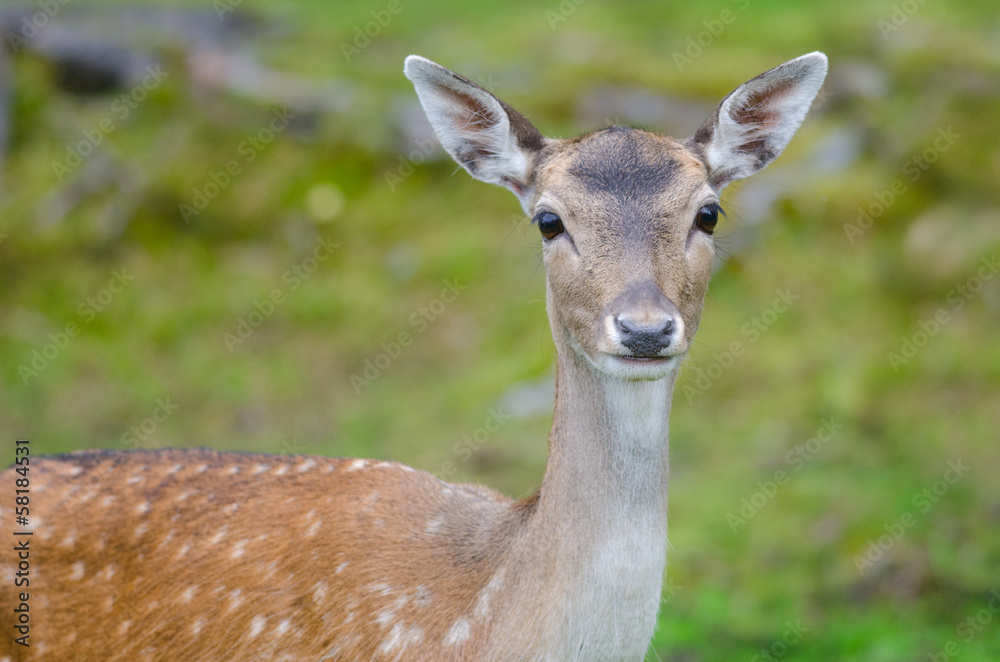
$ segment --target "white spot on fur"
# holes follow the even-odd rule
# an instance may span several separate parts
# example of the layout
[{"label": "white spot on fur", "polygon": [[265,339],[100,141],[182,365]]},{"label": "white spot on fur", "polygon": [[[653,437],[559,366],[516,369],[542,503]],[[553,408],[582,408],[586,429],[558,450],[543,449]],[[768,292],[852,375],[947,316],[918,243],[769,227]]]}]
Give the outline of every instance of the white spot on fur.
[{"label": "white spot on fur", "polygon": [[192,601],[197,589],[198,588],[194,586],[190,586],[182,594],[181,598],[183,602],[188,603]]},{"label": "white spot on fur", "polygon": [[273,473],[273,475],[278,476],[283,475],[288,472],[289,468],[288,464],[281,464]]},{"label": "white spot on fur", "polygon": [[344,473],[348,472],[363,469],[368,465],[368,461],[364,459],[354,459],[346,468],[345,466]]},{"label": "white spot on fur", "polygon": [[177,560],[183,558],[190,549],[192,547],[191,543],[185,543],[180,549],[177,554],[176,557]]},{"label": "white spot on fur", "polygon": [[322,473],[326,474],[332,472],[335,468],[333,463],[327,463],[323,464]]},{"label": "white spot on fur", "polygon": [[266,618],[262,616],[257,616],[252,619],[249,634],[249,638],[254,638],[260,634],[264,627],[266,623]]},{"label": "white spot on fur", "polygon": [[85,574],[85,565],[82,561],[78,561],[73,564],[71,573],[70,578],[72,580],[79,580],[83,578]]},{"label": "white spot on fur", "polygon": [[237,542],[234,546],[231,556],[232,559],[236,559],[242,557],[245,552],[245,546],[248,541],[246,538]]},{"label": "white spot on fur", "polygon": [[489,608],[490,602],[494,594],[499,590],[503,583],[504,579],[504,572],[500,571],[490,581],[481,593],[478,598],[475,610],[475,614],[477,618],[484,618],[489,612]]},{"label": "white spot on fur", "polygon": [[199,635],[202,629],[204,624],[202,618],[195,621],[192,627],[192,635]]},{"label": "white spot on fur", "polygon": [[148,512],[150,508],[150,505],[148,501],[144,501],[135,507],[135,513],[141,515],[142,515]]},{"label": "white spot on fur", "polygon": [[230,465],[227,469],[224,475],[234,475],[240,473],[240,467],[237,465]]},{"label": "white spot on fur", "polygon": [[395,648],[405,649],[406,646],[412,643],[419,643],[423,638],[423,631],[417,627],[407,630],[402,624],[396,623],[379,648],[379,653],[391,653]]},{"label": "white spot on fur", "polygon": [[296,471],[301,473],[309,470],[316,466],[317,462],[313,459],[308,459],[300,464],[296,467]]},{"label": "white spot on fur", "polygon": [[335,570],[335,573],[340,574],[349,564],[349,562],[345,561],[337,566]]},{"label": "white spot on fur", "polygon": [[275,629],[274,634],[276,636],[281,636],[288,632],[290,628],[291,624],[291,619],[283,619],[278,625]]},{"label": "white spot on fur", "polygon": [[167,534],[161,541],[157,549],[161,549],[165,547],[172,541],[175,536],[175,530],[170,530]]},{"label": "white spot on fur", "polygon": [[116,497],[112,495],[106,495],[101,501],[101,506],[105,508],[109,506],[114,502]]},{"label": "white spot on fur", "polygon": [[258,475],[265,472],[268,468],[269,465],[258,463],[254,465],[251,475]]},{"label": "white spot on fur", "polygon": [[78,476],[83,473],[84,469],[79,466],[73,466],[67,471],[68,475],[73,476]]},{"label": "white spot on fur", "polygon": [[327,593],[327,585],[322,581],[318,581],[313,587],[313,596],[314,602],[318,604],[323,601],[326,597]]},{"label": "white spot on fur", "polygon": [[394,590],[391,586],[383,582],[375,582],[365,587],[364,590],[371,593],[376,593],[383,596],[387,596],[392,594]]},{"label": "white spot on fur", "polygon": [[176,473],[182,469],[182,464],[173,464],[165,473],[165,475],[172,475]]},{"label": "white spot on fur", "polygon": [[306,537],[313,537],[317,535],[321,528],[322,524],[322,520],[317,520],[309,528],[306,533]]},{"label": "white spot on fur", "polygon": [[203,463],[204,464],[199,465],[195,468],[195,472],[199,474],[205,473],[208,469],[208,465]]},{"label": "white spot on fur", "polygon": [[228,525],[224,525],[219,531],[217,531],[213,537],[209,539],[209,544],[216,544],[221,541],[228,531]]},{"label": "white spot on fur", "polygon": [[192,494],[192,490],[185,490],[175,497],[175,501],[179,502],[184,501]]},{"label": "white spot on fur", "polygon": [[377,612],[376,621],[382,628],[388,627],[392,623],[396,616],[395,611],[385,608]]},{"label": "white spot on fur", "polygon": [[134,531],[134,537],[138,538],[145,534],[148,529],[148,522],[143,522],[136,527]]},{"label": "white spot on fur", "polygon": [[71,547],[75,546],[76,540],[76,535],[77,531],[74,529],[60,544],[60,546],[65,547]]},{"label": "white spot on fur", "polygon": [[466,640],[470,635],[470,627],[468,622],[465,618],[457,620],[446,634],[444,641],[446,646],[451,646],[456,645]]},{"label": "white spot on fur", "polygon": [[243,599],[241,596],[241,589],[235,589],[229,593],[229,605],[226,612],[230,612],[235,609],[242,603]]},{"label": "white spot on fur", "polygon": [[236,512],[240,507],[240,503],[236,502],[238,503],[233,503],[228,505],[224,507],[221,511],[224,515],[229,516]]},{"label": "white spot on fur", "polygon": [[431,519],[428,523],[425,529],[425,533],[430,534],[436,534],[445,521],[445,517],[442,515],[438,515]]},{"label": "white spot on fur", "polygon": [[127,481],[128,484],[136,484],[142,482],[145,478],[142,476],[131,476]]},{"label": "white spot on fur", "polygon": [[119,636],[126,635],[130,627],[132,620],[126,620],[119,625],[118,632]]},{"label": "white spot on fur", "polygon": [[428,588],[421,584],[420,586],[416,587],[413,598],[413,601],[416,606],[422,607],[429,604],[431,600],[431,594]]}]

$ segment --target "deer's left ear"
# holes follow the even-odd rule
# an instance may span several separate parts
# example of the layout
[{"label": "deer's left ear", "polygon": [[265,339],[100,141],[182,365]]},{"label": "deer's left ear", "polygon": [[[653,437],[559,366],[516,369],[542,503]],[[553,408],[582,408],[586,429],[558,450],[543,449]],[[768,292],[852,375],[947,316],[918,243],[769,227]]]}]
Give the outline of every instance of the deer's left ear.
[{"label": "deer's left ear", "polygon": [[527,119],[481,87],[445,68],[420,56],[412,55],[405,59],[404,73],[413,83],[422,106],[437,136],[445,150],[474,177],[486,182],[506,186],[522,199],[530,183],[533,156],[544,144],[544,138]]},{"label": "deer's left ear", "polygon": [[701,145],[709,165],[709,183],[717,192],[732,181],[750,176],[767,165],[783,151],[804,119],[826,76],[828,65],[826,56],[819,52],[813,52],[785,63],[754,78],[737,88],[722,100],[715,113],[697,132],[691,140]]}]

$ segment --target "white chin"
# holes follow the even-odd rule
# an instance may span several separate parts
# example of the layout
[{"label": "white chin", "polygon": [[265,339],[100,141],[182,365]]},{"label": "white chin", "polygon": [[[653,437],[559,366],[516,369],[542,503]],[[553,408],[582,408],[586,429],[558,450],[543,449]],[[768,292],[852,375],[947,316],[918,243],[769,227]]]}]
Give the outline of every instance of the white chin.
[{"label": "white chin", "polygon": [[655,359],[636,359],[606,354],[601,354],[597,357],[590,359],[594,366],[601,372],[617,378],[629,381],[653,381],[665,378],[676,372],[682,361],[683,355],[677,355]]}]

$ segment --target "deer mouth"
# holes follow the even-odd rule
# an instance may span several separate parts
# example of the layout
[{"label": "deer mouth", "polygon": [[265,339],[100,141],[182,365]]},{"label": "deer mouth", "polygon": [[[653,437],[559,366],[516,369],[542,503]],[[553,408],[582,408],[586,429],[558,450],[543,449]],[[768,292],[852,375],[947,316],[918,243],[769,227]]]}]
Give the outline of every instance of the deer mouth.
[{"label": "deer mouth", "polygon": [[648,364],[663,363],[675,357],[672,356],[643,356],[621,355],[617,355],[618,359],[627,363]]},{"label": "deer mouth", "polygon": [[675,354],[668,356],[641,356],[607,353],[602,355],[595,363],[604,372],[629,381],[645,381],[662,379],[677,370],[682,359],[683,354]]}]

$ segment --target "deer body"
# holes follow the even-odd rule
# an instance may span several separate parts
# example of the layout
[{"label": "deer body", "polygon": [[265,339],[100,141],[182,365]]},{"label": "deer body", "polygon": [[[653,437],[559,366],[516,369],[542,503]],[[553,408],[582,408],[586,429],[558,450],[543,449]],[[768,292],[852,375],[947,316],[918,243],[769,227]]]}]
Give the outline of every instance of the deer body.
[{"label": "deer body", "polygon": [[[406,70],[444,147],[475,177],[508,187],[540,226],[547,273],[547,305],[558,354],[556,400],[548,466],[537,494],[517,502],[479,486],[453,485],[399,464],[366,460],[182,450],[80,453],[31,461],[34,562],[30,588],[33,624],[31,648],[16,646],[7,635],[15,624],[7,607],[2,616],[1,660],[414,660],[641,661],[655,629],[667,542],[668,418],[676,372],[698,326],[714,253],[711,237],[721,187],[766,165],[788,143],[825,76],[826,58],[812,53],[768,72],[732,92],[694,138],[682,142],[647,132],[614,127],[572,140],[545,140],[524,118],[478,86],[425,59],[408,57]],[[12,558],[5,554],[0,595],[5,606],[15,602]],[[0,485],[6,495],[15,475],[7,469]]]}]

